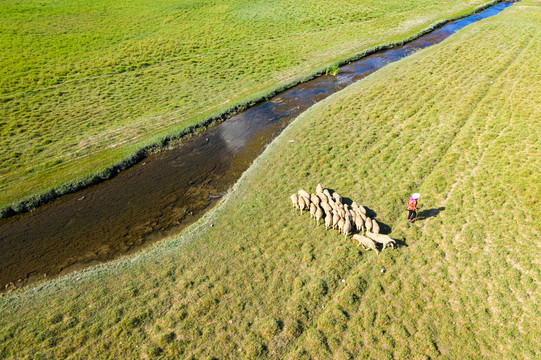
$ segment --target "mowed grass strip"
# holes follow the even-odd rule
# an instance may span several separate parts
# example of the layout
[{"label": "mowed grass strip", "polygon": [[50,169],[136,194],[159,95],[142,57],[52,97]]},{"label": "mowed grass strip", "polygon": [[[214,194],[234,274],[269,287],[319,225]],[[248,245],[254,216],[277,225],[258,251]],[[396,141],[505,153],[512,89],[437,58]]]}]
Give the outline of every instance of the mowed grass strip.
[{"label": "mowed grass strip", "polygon": [[51,188],[89,176],[128,157],[140,148],[156,143],[166,136],[179,134],[187,127],[242,103],[259,98],[275,89],[302,79],[335,62],[374,46],[407,38],[438,21],[472,9],[485,2],[481,0],[458,1],[446,0],[436,3],[424,0],[410,2],[373,0],[335,1],[312,0],[308,1],[279,0],[256,2],[240,0],[216,1],[169,1],[147,2],[139,0],[103,1],[21,1],[10,0],[0,3],[0,189],[0,208]]},{"label": "mowed grass strip", "polygon": [[[328,359],[372,358],[376,359],[451,358],[540,358],[538,331],[541,326],[541,269],[539,261],[541,226],[539,213],[541,152],[539,144],[541,114],[538,59],[541,55],[541,1],[525,0],[497,16],[468,27],[440,44],[390,66],[311,108],[284,131],[245,174],[222,203],[181,236],[161,242],[140,255],[2,296],[0,303],[0,356],[5,357],[108,357]],[[291,207],[289,195],[301,188],[312,191],[319,182],[375,211],[378,221],[392,230],[391,235],[406,243],[397,250],[387,250],[378,255],[360,250],[352,240],[313,224],[308,215],[298,216]],[[414,191],[422,193],[420,222],[413,226],[406,225],[406,200]]]}]

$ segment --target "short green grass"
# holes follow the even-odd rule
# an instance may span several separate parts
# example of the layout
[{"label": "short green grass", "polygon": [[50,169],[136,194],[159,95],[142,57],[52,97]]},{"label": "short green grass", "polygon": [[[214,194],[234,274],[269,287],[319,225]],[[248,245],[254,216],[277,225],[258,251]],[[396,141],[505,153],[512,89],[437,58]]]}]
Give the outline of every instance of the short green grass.
[{"label": "short green grass", "polygon": [[[242,177],[222,203],[178,237],[168,239],[135,256],[8,294],[0,298],[0,357],[57,358],[110,358],[260,359],[437,359],[539,359],[539,331],[541,327],[540,204],[541,197],[540,100],[541,1],[525,0],[496,16],[468,27],[442,43],[389,66],[311,108],[284,131]],[[300,188],[313,191],[318,182],[376,211],[378,220],[392,229],[392,236],[406,243],[397,250],[377,254],[360,250],[350,238],[346,243],[335,231],[327,231],[292,210],[288,196]],[[421,192],[422,210],[440,209],[439,213],[408,227],[404,205],[412,192]]]},{"label": "short green grass", "polygon": [[481,0],[403,1],[358,0],[348,1],[308,0],[275,0],[271,1],[221,0],[146,1],[136,0],[104,1],[2,0],[0,4],[0,194],[0,208],[32,195],[87,176],[130,156],[136,150],[243,102],[259,98],[270,91],[322,70],[331,63],[347,58],[368,48],[406,38],[438,21],[472,9],[486,1]]}]

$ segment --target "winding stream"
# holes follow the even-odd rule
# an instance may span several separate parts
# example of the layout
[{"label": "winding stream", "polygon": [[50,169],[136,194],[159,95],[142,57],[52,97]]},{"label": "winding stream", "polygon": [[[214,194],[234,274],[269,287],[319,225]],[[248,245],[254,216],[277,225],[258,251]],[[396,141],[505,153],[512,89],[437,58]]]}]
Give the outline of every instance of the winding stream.
[{"label": "winding stream", "polygon": [[188,139],[176,148],[153,155],[108,181],[60,198],[49,204],[27,213],[0,220],[0,291],[6,287],[21,286],[31,281],[59,275],[136,251],[148,244],[178,232],[195,221],[219,199],[273,139],[296,117],[314,104],[392,62],[399,60],[420,49],[439,43],[458,30],[481,19],[496,15],[514,3],[508,2],[495,5],[481,12],[447,24],[436,30],[404,45],[378,52],[342,67],[336,76],[324,75],[285,91],[268,100],[232,117],[215,127]]}]

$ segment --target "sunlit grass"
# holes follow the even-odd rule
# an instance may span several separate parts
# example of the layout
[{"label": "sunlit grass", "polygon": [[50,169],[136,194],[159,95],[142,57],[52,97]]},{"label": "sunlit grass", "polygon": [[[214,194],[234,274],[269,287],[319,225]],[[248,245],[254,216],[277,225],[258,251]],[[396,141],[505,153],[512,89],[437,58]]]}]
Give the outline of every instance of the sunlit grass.
[{"label": "sunlit grass", "polygon": [[177,134],[186,127],[241,103],[261,97],[272,89],[295,81],[373,46],[406,38],[436,22],[480,5],[483,0],[433,2],[425,0],[411,2],[374,0],[334,1],[311,0],[307,1],[279,0],[255,3],[241,0],[217,1],[147,2],[139,0],[107,1],[9,1],[0,3],[0,208],[12,202],[94,173],[127,157],[147,144],[158,142],[166,135]]},{"label": "sunlit grass", "polygon": [[[539,0],[525,0],[495,17],[470,26],[442,43],[391,65],[310,109],[287,128],[244,175],[222,203],[181,236],[164,241],[139,255],[3,296],[0,301],[0,356],[37,358],[154,357],[199,359],[203,358],[346,359],[350,358],[399,359],[447,358],[534,359],[540,356],[538,330],[541,326],[540,281],[541,220],[539,214],[541,175],[539,62],[541,55],[541,9]],[[392,230],[391,235],[406,243],[397,250],[384,250],[380,255],[360,250],[352,240],[313,224],[308,217],[295,214],[288,197],[300,188],[313,191],[319,182],[377,212],[377,219]],[[405,202],[412,192],[420,192],[423,217],[414,227],[406,224]]]}]

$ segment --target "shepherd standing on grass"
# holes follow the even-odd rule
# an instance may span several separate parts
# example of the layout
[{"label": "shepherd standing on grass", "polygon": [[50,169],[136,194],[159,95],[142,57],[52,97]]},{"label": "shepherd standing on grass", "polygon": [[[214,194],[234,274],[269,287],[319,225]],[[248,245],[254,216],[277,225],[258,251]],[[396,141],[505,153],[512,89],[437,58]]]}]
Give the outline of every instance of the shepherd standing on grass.
[{"label": "shepherd standing on grass", "polygon": [[409,213],[408,216],[408,222],[412,223],[416,221],[417,215],[417,210],[420,210],[417,206],[418,198],[419,200],[420,194],[418,193],[414,193],[409,200],[408,204],[408,208],[407,208]]}]

